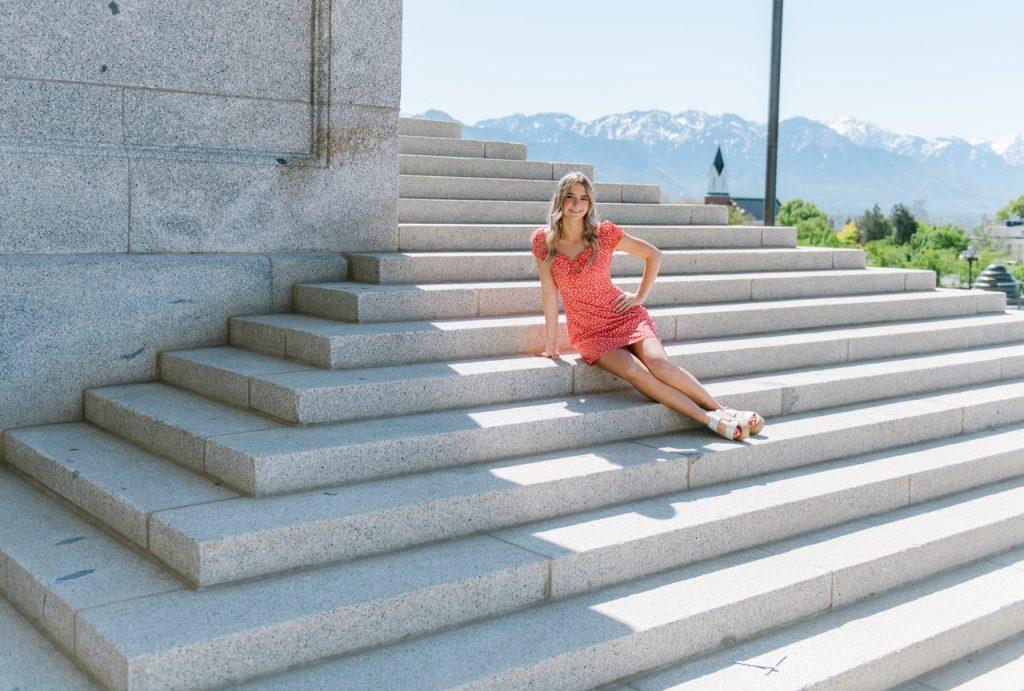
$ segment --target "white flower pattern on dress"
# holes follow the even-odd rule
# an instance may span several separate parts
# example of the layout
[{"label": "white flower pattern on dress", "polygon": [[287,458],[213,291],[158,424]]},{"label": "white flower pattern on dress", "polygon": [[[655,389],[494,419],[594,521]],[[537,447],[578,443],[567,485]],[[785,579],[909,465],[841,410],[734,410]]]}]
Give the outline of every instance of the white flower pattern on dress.
[{"label": "white flower pattern on dress", "polygon": [[[575,260],[558,253],[551,266],[552,275],[561,295],[565,314],[569,342],[578,351],[585,362],[592,365],[604,352],[652,337],[658,337],[653,320],[643,305],[635,305],[624,312],[615,312],[614,299],[624,292],[611,281],[610,269],[613,252],[624,233],[619,226],[607,220],[601,222],[597,232],[600,239],[600,249],[589,269],[582,270],[592,250],[588,246]],[[540,227],[531,235],[531,252],[542,261],[547,255],[546,236],[549,228]]]}]

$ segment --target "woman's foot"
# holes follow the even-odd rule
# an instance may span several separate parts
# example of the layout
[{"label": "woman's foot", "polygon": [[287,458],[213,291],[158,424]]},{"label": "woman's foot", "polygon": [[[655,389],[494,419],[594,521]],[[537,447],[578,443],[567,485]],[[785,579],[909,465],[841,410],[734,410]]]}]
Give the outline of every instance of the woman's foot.
[{"label": "woman's foot", "polygon": [[746,438],[739,422],[734,418],[726,414],[721,408],[707,413],[708,417],[707,426],[718,434],[724,438],[735,441],[739,441]]},{"label": "woman's foot", "polygon": [[758,435],[763,428],[766,421],[756,411],[743,411],[732,408],[722,408],[721,411],[726,415],[738,421],[744,433],[744,438],[753,435]]}]

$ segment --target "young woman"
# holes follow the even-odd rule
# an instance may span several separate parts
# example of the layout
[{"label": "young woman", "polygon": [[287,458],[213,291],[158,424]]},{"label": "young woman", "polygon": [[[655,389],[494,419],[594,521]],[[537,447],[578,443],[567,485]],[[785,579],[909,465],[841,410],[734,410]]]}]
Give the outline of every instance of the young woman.
[{"label": "young woman", "polygon": [[[546,348],[536,355],[558,359],[557,327],[559,291],[564,305],[569,341],[587,364],[596,365],[629,382],[647,397],[683,413],[728,439],[739,440],[760,432],[765,422],[758,413],[724,408],[689,372],[669,362],[651,317],[642,304],[650,294],[660,263],[661,252],[651,244],[629,235],[611,221],[596,222],[593,184],[583,172],[571,172],[561,179],[553,196],[547,228],[538,228],[531,237],[531,249],[536,259],[541,281],[546,330]],[[625,293],[611,282],[610,267],[613,251],[618,248],[646,261],[643,276],[637,293]]]}]

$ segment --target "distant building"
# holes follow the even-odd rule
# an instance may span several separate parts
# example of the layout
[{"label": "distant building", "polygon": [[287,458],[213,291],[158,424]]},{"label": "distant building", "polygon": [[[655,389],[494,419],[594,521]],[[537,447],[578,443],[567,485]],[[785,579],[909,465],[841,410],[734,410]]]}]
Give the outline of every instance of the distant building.
[{"label": "distant building", "polygon": [[983,234],[988,237],[994,246],[1004,251],[1017,261],[1024,261],[1024,220],[1019,217],[1002,221],[990,219],[983,217],[981,226]]},{"label": "distant building", "polygon": [[[735,205],[754,219],[754,225],[764,224],[764,198],[744,197],[732,197],[728,191],[728,178],[721,149],[719,144],[712,164],[707,175],[707,190],[704,200],[704,204]],[[776,198],[775,203],[775,212],[777,216],[781,203]]]}]

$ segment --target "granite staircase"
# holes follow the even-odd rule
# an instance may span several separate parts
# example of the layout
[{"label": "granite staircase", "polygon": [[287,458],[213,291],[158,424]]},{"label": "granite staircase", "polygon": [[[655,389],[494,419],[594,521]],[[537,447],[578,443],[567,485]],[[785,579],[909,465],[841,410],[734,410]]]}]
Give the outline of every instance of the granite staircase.
[{"label": "granite staircase", "polygon": [[[661,203],[657,186],[596,182],[599,213],[664,250],[661,273],[647,305],[670,356],[728,404],[760,411],[769,421],[762,434],[739,443],[725,441],[578,358],[559,329],[565,355],[557,362],[529,354],[542,346],[543,322],[528,235],[543,222],[557,179],[585,164],[528,161],[522,144],[464,140],[457,124],[403,119],[400,128],[400,201],[396,251],[350,253],[348,280],[294,287],[295,313],[234,317],[227,346],[161,353],[157,382],[90,389],[84,395],[84,421],[6,431],[0,493],[0,592],[98,683],[107,688],[588,688],[611,684],[627,688],[886,688],[906,683],[966,656],[1012,640],[1024,630],[1024,323],[999,292],[936,289],[931,271],[866,268],[861,250],[797,247],[794,228],[727,226],[723,207]],[[621,252],[613,260],[613,280],[627,291],[637,285],[643,264]]]}]

